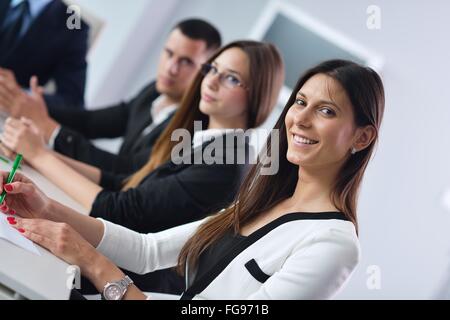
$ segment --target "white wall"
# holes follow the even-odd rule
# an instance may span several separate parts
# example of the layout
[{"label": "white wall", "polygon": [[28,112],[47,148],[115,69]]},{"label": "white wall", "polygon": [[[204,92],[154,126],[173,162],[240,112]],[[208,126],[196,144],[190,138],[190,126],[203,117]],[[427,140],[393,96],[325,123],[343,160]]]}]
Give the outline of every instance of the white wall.
[{"label": "white wall", "polygon": [[130,83],[135,81],[136,74],[142,70],[142,62],[147,59],[146,52],[158,39],[162,28],[164,28],[167,17],[179,0],[135,0],[129,1],[93,0],[72,0],[70,1],[81,6],[81,13],[83,17],[83,10],[86,10],[104,23],[103,27],[88,56],[89,63],[86,96],[86,103],[89,109],[111,104],[130,96],[129,89]]},{"label": "white wall", "polygon": [[[446,187],[450,186],[450,171],[447,167],[450,162],[450,151],[448,146],[450,111],[450,97],[446,95],[447,77],[449,70],[448,53],[450,46],[448,41],[442,41],[442,33],[449,28],[447,15],[450,5],[447,1],[434,1],[432,5],[425,1],[375,1],[382,11],[382,30],[372,31],[365,28],[365,10],[373,1],[346,1],[344,7],[341,2],[317,1],[291,1],[370,48],[384,55],[386,60],[383,76],[387,94],[386,111],[379,149],[366,175],[359,210],[361,227],[360,231],[363,254],[362,261],[347,289],[341,294],[341,298],[428,298],[437,287],[449,260],[450,242],[449,226],[450,214],[441,204],[440,198]],[[372,263],[381,267],[381,290],[369,291],[365,284],[367,278],[366,269]]]},{"label": "white wall", "polygon": [[263,9],[262,5],[268,2],[268,0],[228,0],[224,1],[210,0],[185,0],[180,1],[167,19],[165,24],[161,30],[160,36],[152,45],[148,47],[147,57],[143,62],[141,71],[130,86],[130,92],[135,92],[146,83],[152,79],[156,73],[156,68],[160,51],[163,46],[167,36],[173,26],[178,22],[186,18],[199,17],[207,20],[217,27],[221,31],[223,43],[229,42],[238,38],[246,37],[255,20]]},{"label": "white wall", "polygon": [[[429,298],[438,286],[449,264],[450,240],[450,212],[443,207],[441,199],[445,190],[450,188],[450,152],[449,148],[450,126],[450,98],[448,94],[449,57],[450,45],[448,39],[450,2],[443,0],[426,1],[350,0],[343,2],[323,0],[285,0],[382,55],[387,59],[382,74],[386,90],[386,111],[378,151],[366,174],[359,205],[360,236],[363,253],[362,260],[348,286],[337,297],[343,299]],[[180,0],[159,29],[157,38],[150,35],[152,41],[141,45],[141,60],[135,60],[133,72],[122,81],[114,77],[127,70],[116,64],[127,60],[125,52],[120,49],[119,58],[113,50],[127,43],[125,31],[114,28],[108,38],[91,60],[89,84],[89,95],[95,101],[104,101],[133,93],[154,76],[159,51],[171,26],[181,18],[195,16],[207,18],[222,30],[225,42],[247,36],[268,0],[231,0],[223,1],[201,0]],[[115,4],[116,13],[107,18],[115,21],[126,11],[128,36],[135,20],[141,18],[147,2],[152,9],[167,1],[154,1],[136,0],[124,2],[102,1]],[[372,31],[366,28],[366,9],[372,3],[382,8],[382,30]],[[381,290],[368,290],[366,268],[371,265],[378,265],[381,269]],[[133,42],[127,49],[129,53],[147,39],[146,29],[132,34]],[[101,0],[79,1],[96,9],[102,8]],[[158,19],[157,11],[146,10],[145,20]],[[107,47],[114,42],[114,48]]]}]

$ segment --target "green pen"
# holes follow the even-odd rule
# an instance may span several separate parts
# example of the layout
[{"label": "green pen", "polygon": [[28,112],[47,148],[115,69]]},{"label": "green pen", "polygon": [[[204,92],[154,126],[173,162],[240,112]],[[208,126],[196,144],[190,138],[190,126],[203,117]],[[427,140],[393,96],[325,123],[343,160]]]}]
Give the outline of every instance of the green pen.
[{"label": "green pen", "polygon": [[[22,155],[18,153],[13,164],[12,169],[8,176],[6,183],[7,184],[11,183],[13,180],[16,172],[19,166],[22,159]],[[6,191],[4,189],[2,193],[0,196],[0,204],[3,203],[4,199],[6,195]]]},{"label": "green pen", "polygon": [[[2,161],[7,164],[10,164],[11,163],[11,159],[10,161],[9,159],[2,156],[0,156],[0,161]],[[21,165],[19,165],[18,169],[21,169]]]}]

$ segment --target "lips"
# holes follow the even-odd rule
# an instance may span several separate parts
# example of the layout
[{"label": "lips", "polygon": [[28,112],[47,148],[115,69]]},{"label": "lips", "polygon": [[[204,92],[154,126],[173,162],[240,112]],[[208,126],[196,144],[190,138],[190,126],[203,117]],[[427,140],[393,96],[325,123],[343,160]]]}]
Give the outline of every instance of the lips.
[{"label": "lips", "polygon": [[161,75],[159,80],[162,82],[163,82],[164,85],[169,86],[173,85],[175,82],[175,81],[167,77],[162,76]]},{"label": "lips", "polygon": [[207,94],[202,94],[202,99],[207,102],[213,102],[217,100],[218,99],[216,99],[211,96]]},{"label": "lips", "polygon": [[297,144],[304,145],[313,145],[318,143],[319,141],[311,139],[302,135],[294,134],[291,136],[293,137],[293,141]]}]

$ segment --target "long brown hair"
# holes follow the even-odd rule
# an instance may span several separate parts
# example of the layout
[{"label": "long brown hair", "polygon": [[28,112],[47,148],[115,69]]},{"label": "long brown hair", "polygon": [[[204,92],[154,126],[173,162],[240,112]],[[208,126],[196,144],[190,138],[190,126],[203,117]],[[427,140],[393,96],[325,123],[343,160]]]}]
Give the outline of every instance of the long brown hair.
[{"label": "long brown hair", "polygon": [[[265,121],[275,105],[280,90],[284,79],[284,64],[278,50],[272,44],[254,41],[235,41],[221,48],[213,54],[207,63],[211,63],[221,54],[225,51],[232,48],[239,48],[246,53],[249,60],[249,68],[248,115],[248,119],[247,128],[253,128],[259,126]],[[148,162],[138,171],[127,180],[123,190],[138,186],[147,175],[159,166],[170,159],[171,150],[176,145],[177,141],[171,141],[171,134],[176,129],[184,128],[189,131],[192,137],[194,130],[194,121],[202,121],[204,127],[208,125],[208,116],[202,113],[199,108],[201,94],[200,89],[204,76],[198,72],[190,87],[184,96],[178,109],[173,118],[153,146],[153,151]]]},{"label": "long brown hair", "polygon": [[[349,220],[353,222],[357,231],[357,219],[356,214],[357,196],[364,172],[375,148],[384,111],[384,90],[382,82],[378,74],[371,69],[348,61],[340,60],[331,60],[320,64],[309,70],[300,78],[274,128],[279,130],[280,135],[279,152],[281,156],[279,160],[279,172],[274,175],[261,175],[260,171],[263,165],[260,161],[253,166],[243,183],[232,205],[203,224],[184,246],[179,256],[178,265],[178,272],[183,273],[189,256],[189,266],[195,265],[201,253],[208,247],[229,231],[239,233],[241,226],[255,219],[262,213],[270,209],[293,194],[298,181],[298,166],[289,162],[286,157],[288,145],[285,122],[286,114],[295,101],[297,93],[307,80],[317,74],[326,74],[339,82],[346,92],[352,104],[355,116],[355,124],[359,127],[371,125],[376,129],[376,137],[367,148],[351,156],[342,167],[335,182],[331,197],[334,204]],[[271,138],[270,134],[265,146],[270,155]]]}]

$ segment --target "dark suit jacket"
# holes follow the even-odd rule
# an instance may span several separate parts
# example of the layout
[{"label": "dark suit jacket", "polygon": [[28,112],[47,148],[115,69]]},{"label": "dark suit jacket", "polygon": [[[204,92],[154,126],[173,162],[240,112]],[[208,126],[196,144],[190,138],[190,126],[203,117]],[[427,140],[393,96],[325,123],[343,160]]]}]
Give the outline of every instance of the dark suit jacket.
[{"label": "dark suit jacket", "polygon": [[[63,125],[55,141],[54,149],[59,152],[69,157],[95,166],[107,171],[118,173],[131,173],[143,166],[149,158],[152,146],[170,121],[170,117],[143,137],[142,132],[152,121],[150,110],[151,104],[159,95],[154,82],[147,86],[134,98],[130,102],[96,110],[89,111],[85,110],[63,110],[59,108],[49,108],[50,115],[56,120]],[[118,154],[108,152],[95,147],[89,139],[123,137],[124,139]]]},{"label": "dark suit jacket", "polygon": [[204,163],[194,164],[193,159],[203,152],[211,142],[207,142],[195,149],[184,157],[191,159],[191,163],[175,164],[171,161],[166,162],[152,172],[135,188],[124,191],[120,190],[125,176],[103,173],[101,183],[105,189],[98,194],[92,206],[90,216],[100,217],[139,232],[155,232],[197,220],[202,218],[207,214],[227,206],[234,199],[242,178],[248,167],[246,158],[244,164],[234,163],[226,165],[226,154],[232,151],[235,157],[240,149],[241,153],[244,149],[246,156],[250,155],[251,149],[247,142],[236,143],[232,146],[224,146],[219,150],[221,154],[219,156],[224,164],[216,163],[210,164]]},{"label": "dark suit jacket", "polygon": [[[40,85],[45,85],[51,78],[55,81],[57,89],[56,94],[45,96],[47,104],[55,107],[60,106],[68,106],[80,108],[84,105],[84,95],[87,65],[86,60],[86,55],[88,47],[88,32],[89,28],[83,21],[79,30],[69,30],[66,25],[67,19],[71,16],[66,13],[67,6],[59,0],[55,0],[48,4],[34,21],[26,33],[11,51],[0,53],[0,66],[14,71],[18,83],[23,87],[28,88],[31,75],[38,75]],[[1,0],[0,5],[0,26],[2,25],[10,5],[10,0]]]}]

